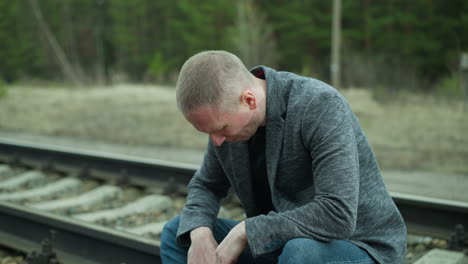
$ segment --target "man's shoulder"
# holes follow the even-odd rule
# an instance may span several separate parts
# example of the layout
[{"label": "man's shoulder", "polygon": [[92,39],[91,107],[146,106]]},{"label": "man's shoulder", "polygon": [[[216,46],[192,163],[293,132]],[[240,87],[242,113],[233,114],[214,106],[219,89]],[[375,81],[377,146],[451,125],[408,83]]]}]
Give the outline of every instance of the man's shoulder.
[{"label": "man's shoulder", "polygon": [[294,112],[298,114],[308,110],[306,109],[312,110],[325,109],[337,103],[344,105],[348,105],[347,101],[339,92],[339,91],[330,85],[322,81],[312,77],[302,76],[291,72],[283,71],[279,71],[263,66],[259,66],[264,70],[267,77],[267,85],[270,90],[268,99],[272,100],[269,105],[277,106],[278,101],[283,105],[282,111],[286,111],[288,115]]},{"label": "man's shoulder", "polygon": [[307,105],[312,104],[318,106],[325,106],[333,102],[340,101],[346,102],[344,97],[333,87],[326,83],[317,79],[309,77],[305,77],[297,75],[299,77],[291,79],[292,80],[286,83],[291,87],[287,88],[290,89],[288,104],[293,107],[303,107]]},{"label": "man's shoulder", "polygon": [[291,72],[283,71],[273,71],[277,80],[280,81],[283,88],[291,91],[291,95],[295,95],[302,96],[307,95],[314,96],[320,98],[334,96],[341,96],[339,92],[333,87],[325,82],[320,80],[313,77],[299,75],[295,73]]}]

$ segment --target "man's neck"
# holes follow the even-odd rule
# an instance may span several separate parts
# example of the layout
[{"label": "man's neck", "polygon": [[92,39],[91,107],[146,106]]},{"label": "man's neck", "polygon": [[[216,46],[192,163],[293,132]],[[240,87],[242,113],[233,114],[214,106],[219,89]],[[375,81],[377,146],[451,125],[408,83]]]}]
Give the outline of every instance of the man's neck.
[{"label": "man's neck", "polygon": [[266,109],[267,91],[267,87],[266,80],[260,79],[261,78],[256,78],[257,85],[259,93],[258,103],[259,105],[258,114],[259,126],[263,126],[266,125]]}]

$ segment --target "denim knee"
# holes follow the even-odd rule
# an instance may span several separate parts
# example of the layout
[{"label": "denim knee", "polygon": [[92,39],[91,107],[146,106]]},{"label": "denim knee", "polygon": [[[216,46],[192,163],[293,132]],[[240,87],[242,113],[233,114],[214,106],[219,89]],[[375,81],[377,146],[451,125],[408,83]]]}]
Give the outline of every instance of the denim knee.
[{"label": "denim knee", "polygon": [[174,232],[176,233],[178,229],[179,226],[180,216],[178,215],[167,222],[164,227],[162,233],[163,235],[166,232],[172,233]]},{"label": "denim knee", "polygon": [[313,263],[348,263],[346,264],[354,263],[364,263],[368,264],[375,263],[365,250],[361,249],[350,242],[342,240],[338,240],[327,242],[323,242],[313,239],[298,238],[290,240],[286,243],[280,256],[278,259],[280,264]]},{"label": "denim knee", "polygon": [[182,247],[178,245],[176,241],[176,237],[179,225],[179,221],[180,217],[176,215],[176,217],[169,221],[164,227],[162,231],[161,237],[160,254],[162,263],[169,264],[187,264],[187,254],[188,248]]},{"label": "denim knee", "polygon": [[165,224],[161,234],[161,242],[160,249],[163,250],[167,248],[167,247],[171,248],[171,247],[175,246],[176,240],[176,236],[179,224],[180,216],[176,216]]},{"label": "denim knee", "polygon": [[282,252],[278,259],[280,264],[285,264],[285,263],[289,264],[318,263],[322,263],[322,258],[319,254],[315,254],[316,250],[311,250],[311,248],[306,247],[301,239],[293,239],[288,241],[283,248]]}]

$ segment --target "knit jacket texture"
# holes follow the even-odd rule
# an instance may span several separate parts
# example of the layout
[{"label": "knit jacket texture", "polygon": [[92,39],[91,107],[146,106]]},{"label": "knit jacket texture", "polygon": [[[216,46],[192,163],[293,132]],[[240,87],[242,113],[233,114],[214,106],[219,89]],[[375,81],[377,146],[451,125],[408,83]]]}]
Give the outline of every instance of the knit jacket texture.
[{"label": "knit jacket texture", "polygon": [[209,140],[203,162],[189,183],[187,202],[181,214],[177,240],[180,245],[190,245],[189,231],[201,226],[215,228],[215,222],[220,206],[220,200],[227,195],[228,189],[232,186],[239,197],[247,217],[245,221],[248,245],[254,257],[269,253],[283,247],[287,241],[296,238],[310,238],[322,241],[346,240],[365,250],[379,263],[403,263],[406,251],[406,229],[405,224],[382,179],[376,159],[358,120],[345,98],[334,88],[316,79],[299,76],[288,72],[281,72],[262,66],[257,66],[252,72],[264,71],[267,86],[266,111],[266,154],[268,179],[274,211],[262,216],[256,210],[247,142],[225,142],[218,148]]}]

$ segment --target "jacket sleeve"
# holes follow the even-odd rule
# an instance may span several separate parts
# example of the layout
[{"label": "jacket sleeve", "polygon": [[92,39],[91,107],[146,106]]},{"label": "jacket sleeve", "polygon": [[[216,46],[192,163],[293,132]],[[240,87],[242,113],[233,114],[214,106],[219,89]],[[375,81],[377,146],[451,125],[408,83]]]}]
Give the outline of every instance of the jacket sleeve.
[{"label": "jacket sleeve", "polygon": [[[349,238],[353,234],[356,224],[357,210],[359,191],[359,164],[356,141],[353,130],[350,108],[346,101],[338,95],[331,93],[326,93],[311,100],[305,109],[302,121],[302,138],[305,146],[310,153],[312,164],[312,176],[314,180],[314,188],[315,194],[311,202],[295,209],[279,213],[271,212],[267,215],[261,215],[246,220],[246,229],[249,245],[253,255],[256,256],[271,252],[283,246],[289,240],[295,238],[312,238],[324,241]],[[294,175],[291,175],[291,180],[294,180]]]},{"label": "jacket sleeve", "polygon": [[195,173],[188,186],[187,202],[182,211],[177,235],[177,244],[185,246],[189,246],[191,241],[189,235],[191,230],[201,226],[205,226],[213,229],[220,206],[220,200],[227,195],[230,184],[222,168],[216,155],[213,143],[209,140],[206,152],[201,167]]}]

